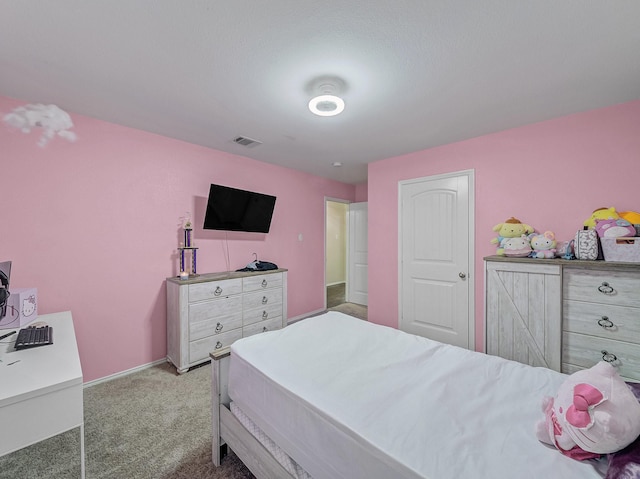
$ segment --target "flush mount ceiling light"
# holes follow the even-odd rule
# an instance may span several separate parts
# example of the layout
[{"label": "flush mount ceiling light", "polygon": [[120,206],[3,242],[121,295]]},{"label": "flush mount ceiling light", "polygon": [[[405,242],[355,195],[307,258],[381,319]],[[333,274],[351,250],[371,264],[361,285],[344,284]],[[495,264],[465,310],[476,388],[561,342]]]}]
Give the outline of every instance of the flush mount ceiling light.
[{"label": "flush mount ceiling light", "polygon": [[332,77],[323,77],[315,80],[312,84],[311,90],[315,96],[309,102],[308,107],[311,112],[319,116],[334,116],[339,114],[344,110],[345,106],[343,99],[338,96],[344,84],[342,80]]},{"label": "flush mount ceiling light", "polygon": [[311,112],[320,116],[334,116],[339,114],[343,111],[345,106],[344,102],[340,97],[333,95],[320,95],[311,99],[308,106]]}]

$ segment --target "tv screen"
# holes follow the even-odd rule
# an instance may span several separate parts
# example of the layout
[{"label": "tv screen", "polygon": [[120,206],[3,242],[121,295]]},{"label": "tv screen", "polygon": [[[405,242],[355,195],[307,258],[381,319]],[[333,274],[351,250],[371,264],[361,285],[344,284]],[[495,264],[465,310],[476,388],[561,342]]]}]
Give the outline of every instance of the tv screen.
[{"label": "tv screen", "polygon": [[208,199],[203,229],[268,233],[270,228],[276,197],[264,194],[242,190],[215,184],[211,184]]}]

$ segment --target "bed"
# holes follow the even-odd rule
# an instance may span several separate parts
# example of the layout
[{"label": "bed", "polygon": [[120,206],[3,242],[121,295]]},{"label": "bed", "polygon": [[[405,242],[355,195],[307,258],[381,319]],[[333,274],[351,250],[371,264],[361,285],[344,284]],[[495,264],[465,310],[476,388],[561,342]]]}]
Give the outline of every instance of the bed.
[{"label": "bed", "polygon": [[229,351],[212,353],[213,463],[220,465],[222,444],[226,443],[258,478],[371,479],[407,478],[412,479],[547,477],[586,479],[603,477],[604,461],[574,461],[535,439],[534,424],[542,418],[541,403],[543,396],[553,396],[566,375],[440,343],[334,312],[330,313],[302,320],[285,328],[236,341]]}]

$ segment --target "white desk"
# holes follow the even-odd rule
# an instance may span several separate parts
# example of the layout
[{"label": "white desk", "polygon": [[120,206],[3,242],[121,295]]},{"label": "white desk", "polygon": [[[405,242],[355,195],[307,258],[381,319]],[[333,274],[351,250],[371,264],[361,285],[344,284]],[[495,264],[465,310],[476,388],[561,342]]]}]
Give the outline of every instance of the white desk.
[{"label": "white desk", "polygon": [[[83,400],[83,378],[71,313],[67,312],[40,315],[36,321],[43,321],[53,327],[53,344],[18,351],[14,350],[16,335],[0,340],[0,448],[0,456],[4,455],[74,428],[80,427],[81,465],[81,477],[85,478]],[[0,330],[1,335],[12,330]]]}]

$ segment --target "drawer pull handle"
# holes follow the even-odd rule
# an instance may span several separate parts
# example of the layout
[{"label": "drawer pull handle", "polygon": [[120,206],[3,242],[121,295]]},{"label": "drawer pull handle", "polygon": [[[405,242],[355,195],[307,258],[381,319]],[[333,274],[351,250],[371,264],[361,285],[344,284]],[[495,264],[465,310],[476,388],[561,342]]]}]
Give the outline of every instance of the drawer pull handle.
[{"label": "drawer pull handle", "polygon": [[262,300],[262,304],[267,304],[268,300],[269,299],[265,296],[263,296]]},{"label": "drawer pull handle", "polygon": [[267,319],[268,317],[268,313],[267,311],[263,311],[262,317],[263,319]]},{"label": "drawer pull handle", "polygon": [[268,284],[269,283],[265,280],[267,279],[263,279],[261,285],[264,288],[266,288]]},{"label": "drawer pull handle", "polygon": [[616,355],[611,353],[609,353],[605,350],[602,350],[601,353],[603,354],[602,359],[607,362],[612,363],[617,361],[618,359]]},{"label": "drawer pull handle", "polygon": [[604,294],[609,295],[613,294],[616,290],[614,288],[610,286],[608,282],[604,282],[598,287],[598,291],[599,291]]},{"label": "drawer pull handle", "polygon": [[614,327],[614,323],[606,316],[602,316],[602,318],[598,320],[598,325],[605,329],[608,329]]},{"label": "drawer pull handle", "polygon": [[222,324],[218,322],[215,328],[215,331],[218,332],[222,331],[223,327],[223,325]]},{"label": "drawer pull handle", "polygon": [[223,290],[221,290],[223,289],[219,287],[221,286],[217,286],[215,290],[214,291],[214,295],[216,296],[220,296]]},{"label": "drawer pull handle", "polygon": [[220,341],[218,341],[215,346],[215,349],[219,349],[222,348],[223,345],[222,344]]}]

